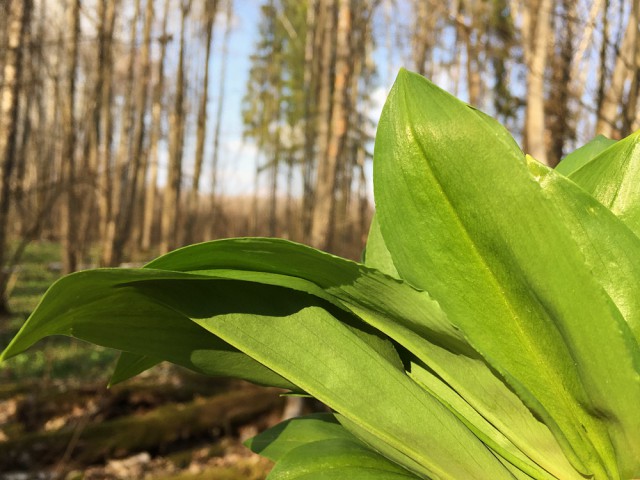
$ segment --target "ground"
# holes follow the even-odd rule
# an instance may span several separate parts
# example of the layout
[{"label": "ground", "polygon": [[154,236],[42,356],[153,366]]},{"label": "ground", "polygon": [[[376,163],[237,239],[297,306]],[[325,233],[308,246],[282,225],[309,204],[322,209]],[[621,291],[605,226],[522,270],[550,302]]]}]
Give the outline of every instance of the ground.
[{"label": "ground", "polygon": [[[253,386],[243,382],[203,377],[169,365],[161,365],[132,380],[108,389],[106,385],[118,353],[60,336],[47,339],[31,350],[0,365],[0,480],[59,479],[134,479],[165,480],[210,479],[225,480],[265,478],[271,466],[271,462],[251,453],[241,442],[278,421],[283,403],[278,391]],[[0,320],[0,349],[6,345],[28,316],[46,289],[57,278],[58,244],[37,243],[30,246],[15,276],[10,296],[11,316]]]}]

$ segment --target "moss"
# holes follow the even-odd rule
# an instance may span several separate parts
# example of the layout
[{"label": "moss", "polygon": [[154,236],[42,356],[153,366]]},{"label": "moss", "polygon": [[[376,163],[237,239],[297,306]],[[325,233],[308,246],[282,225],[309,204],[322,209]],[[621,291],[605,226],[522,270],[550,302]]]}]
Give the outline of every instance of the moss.
[{"label": "moss", "polygon": [[70,449],[72,453],[71,462],[86,465],[109,458],[122,456],[139,451],[158,451],[187,438],[210,436],[212,430],[228,430],[230,426],[245,423],[259,415],[281,405],[282,400],[274,390],[253,387],[183,404],[169,404],[140,415],[132,415],[97,424],[81,423],[72,428],[48,432],[30,433],[15,439],[0,443],[0,470],[51,464],[61,459]]}]

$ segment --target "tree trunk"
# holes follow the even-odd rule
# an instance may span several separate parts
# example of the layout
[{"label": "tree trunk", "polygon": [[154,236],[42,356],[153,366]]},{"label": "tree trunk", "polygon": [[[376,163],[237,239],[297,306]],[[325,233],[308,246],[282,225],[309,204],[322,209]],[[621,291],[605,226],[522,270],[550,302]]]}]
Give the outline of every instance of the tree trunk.
[{"label": "tree trunk", "polygon": [[138,180],[142,177],[141,171],[143,166],[143,147],[145,136],[145,119],[148,107],[148,93],[150,77],[150,64],[151,30],[154,16],[153,1],[147,0],[144,25],[143,40],[140,55],[140,69],[139,78],[136,83],[135,116],[136,116],[134,125],[130,159],[128,163],[129,177],[124,193],[115,236],[112,248],[112,263],[119,264],[123,258],[125,245],[131,238],[133,216],[136,209],[136,200],[142,192],[143,183]]},{"label": "tree trunk", "polygon": [[150,249],[152,241],[152,234],[155,212],[158,175],[158,145],[161,134],[161,119],[163,108],[164,83],[165,79],[164,69],[167,45],[170,39],[167,33],[167,26],[169,14],[170,0],[165,0],[163,9],[162,32],[161,36],[158,40],[161,46],[159,59],[157,65],[156,82],[153,93],[151,125],[150,130],[149,159],[149,177],[145,192],[145,197],[141,249],[146,252]]},{"label": "tree trunk", "polygon": [[598,118],[596,126],[596,133],[612,138],[620,138],[620,126],[617,120],[622,117],[623,100],[625,83],[635,70],[636,54],[638,47],[639,28],[638,21],[638,11],[640,7],[638,0],[633,0],[633,3],[623,40],[618,53],[609,85],[603,89],[602,101],[598,111]]},{"label": "tree trunk", "polygon": [[[330,128],[332,106],[331,95],[333,79],[332,68],[334,53],[336,47],[335,0],[321,0],[322,31],[319,42],[321,49],[321,60],[318,75],[319,80],[318,91],[317,132],[317,172],[312,211],[310,242],[314,247],[322,248],[328,244],[327,235],[329,231],[331,204],[331,196],[333,195],[335,178],[330,178],[332,169],[328,162],[328,154],[331,132]],[[324,207],[320,206],[324,201]]]},{"label": "tree trunk", "polygon": [[575,23],[577,5],[571,0],[561,0],[563,15],[557,17],[555,24],[555,40],[553,44],[555,50],[551,59],[551,70],[549,100],[546,107],[546,112],[550,142],[548,153],[548,166],[555,167],[563,157],[566,144],[575,138],[575,129],[570,106],[570,93],[572,66],[574,55],[573,41],[577,27]]},{"label": "tree trunk", "polygon": [[135,62],[137,46],[137,24],[141,9],[141,0],[135,0],[134,13],[130,23],[129,54],[125,87],[125,97],[120,124],[119,144],[115,160],[115,172],[104,172],[112,175],[111,204],[111,214],[107,220],[105,234],[103,238],[101,265],[106,266],[115,266],[120,263],[119,252],[115,248],[119,236],[120,222],[127,208],[125,198],[130,180],[129,170],[131,161],[132,139],[131,135],[134,121],[134,82]]},{"label": "tree trunk", "polygon": [[349,0],[338,0],[338,18],[336,34],[336,51],[335,74],[333,89],[330,128],[330,133],[325,158],[320,157],[321,162],[318,169],[318,176],[311,238],[312,244],[330,250],[333,246],[333,238],[335,225],[336,187],[337,179],[340,173],[338,168],[343,155],[347,130],[349,106],[348,86],[351,76],[351,47],[349,39],[351,33],[352,17],[351,4]]},{"label": "tree trunk", "polygon": [[63,100],[62,114],[63,118],[63,143],[62,150],[63,176],[66,192],[64,200],[61,222],[62,226],[63,263],[63,273],[69,273],[77,270],[79,261],[77,240],[78,234],[78,195],[76,181],[76,148],[77,138],[75,113],[76,101],[76,77],[78,66],[80,30],[80,20],[81,0],[73,0],[68,7],[68,23],[67,27],[71,33],[66,49],[68,74],[65,94]]},{"label": "tree trunk", "polygon": [[524,47],[525,61],[527,68],[527,81],[525,131],[525,150],[536,159],[544,164],[548,163],[547,154],[545,128],[544,95],[544,79],[547,61],[547,45],[549,33],[550,15],[553,5],[552,0],[539,0],[525,4],[523,12],[523,26],[522,30]]},{"label": "tree trunk", "polygon": [[[8,48],[6,53],[0,92],[0,160],[2,168],[0,182],[0,267],[4,266],[7,255],[7,249],[10,203],[10,188],[11,180],[16,164],[16,152],[20,86],[22,81],[24,39],[27,35],[32,7],[30,0],[12,0],[6,8],[8,15],[7,44]],[[6,315],[9,311],[6,294],[7,284],[10,273],[0,268],[0,315]]]},{"label": "tree trunk", "polygon": [[117,9],[119,0],[102,0],[105,2],[104,9],[104,29],[100,54],[99,68],[101,80],[100,103],[100,126],[101,130],[97,147],[99,178],[98,176],[99,194],[98,200],[99,218],[99,235],[101,239],[106,238],[109,219],[113,216],[113,173],[112,144],[114,125],[114,121],[112,113],[113,93],[113,36]]},{"label": "tree trunk", "polygon": [[433,66],[431,61],[432,51],[434,47],[434,41],[436,37],[437,21],[441,14],[439,5],[427,0],[412,0],[413,27],[411,30],[411,44],[412,60],[414,67],[418,73],[424,76],[431,76],[433,70]]},{"label": "tree trunk", "polygon": [[206,3],[205,36],[205,50],[204,67],[203,90],[200,99],[197,121],[195,161],[191,190],[188,197],[187,210],[188,222],[185,229],[187,243],[193,242],[195,237],[194,230],[199,208],[199,188],[204,155],[207,126],[207,111],[209,96],[208,97],[211,48],[214,22],[218,6],[218,0],[208,0]]},{"label": "tree trunk", "polygon": [[191,0],[183,1],[181,8],[181,23],[179,55],[174,109],[170,116],[169,126],[170,130],[169,163],[168,179],[164,194],[162,222],[162,237],[161,250],[164,254],[177,246],[178,234],[178,221],[180,210],[180,199],[182,175],[182,161],[184,141],[185,121],[184,97],[185,91],[185,72],[185,30],[186,18],[191,7]]},{"label": "tree trunk", "polygon": [[212,238],[217,220],[217,213],[218,209],[217,200],[217,191],[219,160],[219,149],[224,105],[227,67],[229,44],[233,15],[233,0],[227,0],[225,28],[222,43],[222,62],[220,70],[218,98],[215,128],[213,142],[213,148],[211,168],[212,168],[211,179],[211,217],[209,221],[208,237]]},{"label": "tree trunk", "polygon": [[317,125],[316,118],[316,108],[315,103],[317,96],[318,56],[314,54],[315,39],[321,35],[318,28],[318,0],[309,0],[307,4],[303,86],[304,92],[304,130],[305,134],[304,143],[303,174],[302,232],[303,242],[310,242],[313,202],[313,181],[316,161],[315,150]]}]

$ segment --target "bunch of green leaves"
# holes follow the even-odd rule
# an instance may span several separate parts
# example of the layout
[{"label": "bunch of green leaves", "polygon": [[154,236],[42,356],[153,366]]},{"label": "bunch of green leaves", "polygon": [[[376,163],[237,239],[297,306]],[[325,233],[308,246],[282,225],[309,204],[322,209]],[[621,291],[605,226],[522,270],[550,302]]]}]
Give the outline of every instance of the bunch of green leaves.
[{"label": "bunch of green leaves", "polygon": [[46,335],[65,334],[123,351],[112,381],[124,380],[164,360],[207,374],[233,376],[319,398],[335,412],[293,419],[255,437],[248,446],[277,462],[269,479],[584,479],[629,479],[640,476],[640,162],[639,133],[617,142],[599,138],[571,154],[554,171],[524,155],[504,127],[413,73],[401,71],[382,112],[376,139],[374,161],[376,212],[363,263],[352,262],[301,245],[277,239],[230,239],[189,246],[163,256],[140,269],[109,269],[79,272],[56,282],[2,356],[16,355]]}]

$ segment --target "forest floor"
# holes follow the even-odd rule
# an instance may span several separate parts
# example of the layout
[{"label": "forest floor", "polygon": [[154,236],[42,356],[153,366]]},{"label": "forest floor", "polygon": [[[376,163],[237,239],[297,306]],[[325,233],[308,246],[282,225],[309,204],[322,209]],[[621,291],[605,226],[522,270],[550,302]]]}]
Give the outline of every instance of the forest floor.
[{"label": "forest floor", "polygon": [[[279,391],[256,387],[243,382],[203,377],[169,365],[160,365],[129,381],[107,389],[109,377],[117,358],[116,352],[63,337],[51,337],[41,342],[36,348],[0,364],[0,480],[62,479],[67,480],[129,479],[172,480],[202,479],[233,480],[240,479],[253,480],[264,479],[271,466],[270,462],[250,452],[241,442],[278,422],[284,404]],[[11,317],[0,319],[0,350],[4,348],[29,315],[46,289],[59,275],[54,266],[60,257],[57,244],[40,243],[31,245],[25,254],[10,295]]]}]

